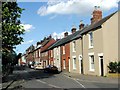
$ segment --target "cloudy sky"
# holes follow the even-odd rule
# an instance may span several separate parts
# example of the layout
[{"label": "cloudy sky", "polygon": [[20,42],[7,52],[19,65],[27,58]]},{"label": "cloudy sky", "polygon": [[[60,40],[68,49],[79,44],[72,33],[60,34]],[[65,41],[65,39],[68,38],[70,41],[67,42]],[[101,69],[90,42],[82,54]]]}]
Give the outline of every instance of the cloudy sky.
[{"label": "cloudy sky", "polygon": [[17,46],[16,51],[18,53],[24,53],[27,48],[31,45],[35,45],[37,41],[38,41],[42,40],[45,36],[49,36],[50,34],[55,38],[62,38],[64,34],[65,31],[68,31],[70,35],[71,33],[71,29],[73,25],[78,29],[81,20],[86,24],[90,24],[90,20],[93,9],[94,11],[94,6],[100,6],[100,8],[103,12],[103,17],[104,17],[118,10],[118,1],[120,0],[18,0],[18,4],[20,7],[25,9],[22,14],[21,18],[22,24],[23,25],[25,30],[25,35],[23,35],[24,39],[24,42]]}]

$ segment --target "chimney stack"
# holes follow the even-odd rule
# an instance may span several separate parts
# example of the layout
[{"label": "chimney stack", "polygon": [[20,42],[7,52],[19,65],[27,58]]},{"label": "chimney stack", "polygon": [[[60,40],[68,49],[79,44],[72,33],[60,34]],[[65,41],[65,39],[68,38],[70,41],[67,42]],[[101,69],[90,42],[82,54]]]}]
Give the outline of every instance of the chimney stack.
[{"label": "chimney stack", "polygon": [[84,28],[84,24],[83,24],[82,20],[80,21],[79,30],[82,30]]},{"label": "chimney stack", "polygon": [[76,32],[76,28],[75,25],[73,25],[71,30],[72,34]]},{"label": "chimney stack", "polygon": [[96,23],[97,22],[102,19],[102,11],[100,10],[100,6],[95,6],[95,8],[92,14],[91,23],[92,24]]},{"label": "chimney stack", "polygon": [[68,32],[65,32],[64,35],[64,37],[67,37],[68,36]]}]

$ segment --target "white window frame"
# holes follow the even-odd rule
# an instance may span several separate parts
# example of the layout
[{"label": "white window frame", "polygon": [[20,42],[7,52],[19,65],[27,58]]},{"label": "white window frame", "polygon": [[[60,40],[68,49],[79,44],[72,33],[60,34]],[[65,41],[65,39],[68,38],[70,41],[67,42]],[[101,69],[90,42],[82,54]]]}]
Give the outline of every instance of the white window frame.
[{"label": "white window frame", "polygon": [[[90,32],[89,34],[88,32],[89,44],[89,48],[93,48],[93,32]],[[92,41],[91,43],[91,38],[90,34],[92,33]]]},{"label": "white window frame", "polygon": [[40,56],[41,52],[40,54],[40,48],[39,51],[39,58]]},{"label": "white window frame", "polygon": [[63,54],[65,54],[65,46],[62,47],[63,51]]},{"label": "white window frame", "polygon": [[[95,58],[94,53],[90,53],[88,54],[89,56],[89,71],[93,71],[94,73],[95,69]],[[91,56],[94,56],[94,69],[92,68],[91,61]]]},{"label": "white window frame", "polygon": [[75,39],[72,43],[73,48],[73,52],[76,52],[76,43]]},{"label": "white window frame", "polygon": [[[77,69],[77,62],[76,62],[76,66],[75,66],[74,58],[76,58],[76,56],[73,56],[72,59],[73,60],[73,68],[75,70]],[[77,61],[77,60],[76,61]]]}]

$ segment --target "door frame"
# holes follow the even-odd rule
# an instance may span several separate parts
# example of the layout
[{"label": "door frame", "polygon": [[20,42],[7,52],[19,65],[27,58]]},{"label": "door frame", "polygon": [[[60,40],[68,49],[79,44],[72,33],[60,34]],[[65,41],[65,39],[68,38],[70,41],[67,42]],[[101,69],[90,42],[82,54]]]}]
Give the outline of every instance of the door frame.
[{"label": "door frame", "polygon": [[81,62],[83,58],[82,59],[82,55],[79,55],[79,73],[82,74],[81,67]]},{"label": "door frame", "polygon": [[[99,61],[99,76],[101,76],[101,60],[100,56],[104,57],[103,56],[103,53],[99,53],[98,55]],[[104,75],[104,60],[103,62],[103,77]]]}]

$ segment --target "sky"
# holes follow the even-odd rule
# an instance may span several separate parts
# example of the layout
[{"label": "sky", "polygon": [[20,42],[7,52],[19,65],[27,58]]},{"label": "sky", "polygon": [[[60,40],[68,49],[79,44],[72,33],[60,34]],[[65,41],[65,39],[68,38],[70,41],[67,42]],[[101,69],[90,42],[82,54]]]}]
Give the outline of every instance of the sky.
[{"label": "sky", "polygon": [[52,35],[53,38],[63,38],[65,30],[66,31],[68,31],[70,35],[71,33],[71,29],[74,25],[77,29],[78,30],[81,19],[82,21],[85,25],[90,24],[90,19],[92,16],[92,11],[94,10],[94,6],[99,6],[103,13],[103,17],[104,17],[118,10],[118,1],[120,0],[18,0],[18,6],[25,9],[22,14],[20,19],[22,23],[20,24],[23,25],[25,30],[25,34],[23,35],[22,36],[24,40],[20,45],[17,45],[15,50],[17,54],[20,53],[25,53],[25,51],[29,46],[33,44],[34,45],[39,41],[43,39],[45,37],[49,37],[47,36]]}]

